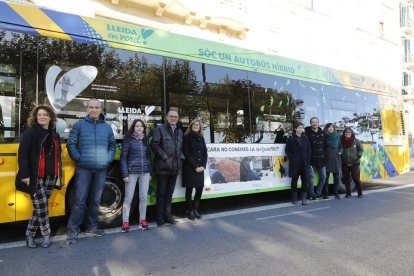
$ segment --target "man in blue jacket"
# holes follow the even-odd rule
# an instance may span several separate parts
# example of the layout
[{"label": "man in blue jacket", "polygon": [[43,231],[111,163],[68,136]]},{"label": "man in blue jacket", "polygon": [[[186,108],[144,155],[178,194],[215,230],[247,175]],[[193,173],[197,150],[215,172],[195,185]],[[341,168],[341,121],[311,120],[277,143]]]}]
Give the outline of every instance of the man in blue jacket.
[{"label": "man in blue jacket", "polygon": [[75,200],[68,223],[67,243],[72,244],[76,242],[79,231],[79,227],[84,219],[85,211],[85,204],[87,201],[86,228],[87,232],[100,236],[105,234],[103,230],[98,228],[97,223],[101,196],[104,188],[107,168],[112,161],[114,157],[116,147],[114,135],[111,126],[105,122],[105,118],[101,113],[102,109],[99,101],[93,98],[88,101],[87,106],[88,116],[74,124],[67,141],[67,147],[70,157],[76,162],[75,183]]}]

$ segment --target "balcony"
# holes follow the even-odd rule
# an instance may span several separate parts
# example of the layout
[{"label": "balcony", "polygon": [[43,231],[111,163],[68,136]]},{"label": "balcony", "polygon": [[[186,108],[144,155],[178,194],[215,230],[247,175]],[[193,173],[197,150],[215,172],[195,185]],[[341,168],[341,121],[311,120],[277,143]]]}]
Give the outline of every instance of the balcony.
[{"label": "balcony", "polygon": [[405,102],[410,101],[414,101],[414,86],[404,86],[401,90],[403,98]]},{"label": "balcony", "polygon": [[410,38],[414,33],[414,20],[410,19],[405,19],[401,21],[400,25],[401,25],[400,29],[401,29],[402,36],[406,38]]},{"label": "balcony", "polygon": [[414,72],[414,54],[409,53],[402,56],[403,68],[408,71]]}]

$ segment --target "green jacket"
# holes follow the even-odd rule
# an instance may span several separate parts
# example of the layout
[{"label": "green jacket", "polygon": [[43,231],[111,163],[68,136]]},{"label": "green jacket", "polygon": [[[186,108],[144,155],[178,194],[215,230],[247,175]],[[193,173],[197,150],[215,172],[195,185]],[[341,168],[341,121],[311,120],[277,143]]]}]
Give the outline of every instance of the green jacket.
[{"label": "green jacket", "polygon": [[357,139],[356,138],[352,146],[348,148],[343,148],[342,157],[342,165],[346,166],[350,166],[355,165],[360,163],[360,159],[363,153],[363,149],[361,141]]}]

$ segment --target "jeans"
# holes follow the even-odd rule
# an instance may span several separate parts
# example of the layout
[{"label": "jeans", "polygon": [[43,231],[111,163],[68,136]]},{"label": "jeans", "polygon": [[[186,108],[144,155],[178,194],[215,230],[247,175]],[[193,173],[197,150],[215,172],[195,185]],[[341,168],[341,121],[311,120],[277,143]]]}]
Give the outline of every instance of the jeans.
[{"label": "jeans", "polygon": [[157,191],[156,196],[157,222],[163,222],[166,220],[172,220],[172,207],[171,209],[172,201],[172,197],[175,187],[176,183],[177,175],[159,174],[157,176]]},{"label": "jeans", "polygon": [[310,171],[309,181],[308,190],[308,195],[313,195],[314,193],[313,188],[314,190],[314,171],[316,170],[318,173],[318,183],[316,191],[317,194],[321,194],[323,187],[325,183],[326,175],[326,167],[320,167],[320,168],[312,166],[312,168]]},{"label": "jeans", "polygon": [[79,227],[84,219],[85,211],[87,206],[86,227],[89,229],[96,229],[97,225],[100,203],[102,193],[105,185],[106,173],[106,168],[98,170],[88,169],[77,167],[75,175],[75,192],[76,192],[74,205],[73,205],[67,227],[71,229],[79,232]]},{"label": "jeans", "polygon": [[122,212],[123,222],[129,222],[130,208],[134,193],[137,181],[139,181],[139,212],[140,216],[139,220],[146,220],[147,199],[148,191],[149,187],[150,173],[146,173],[142,174],[129,174],[129,182],[125,184],[125,195]]}]

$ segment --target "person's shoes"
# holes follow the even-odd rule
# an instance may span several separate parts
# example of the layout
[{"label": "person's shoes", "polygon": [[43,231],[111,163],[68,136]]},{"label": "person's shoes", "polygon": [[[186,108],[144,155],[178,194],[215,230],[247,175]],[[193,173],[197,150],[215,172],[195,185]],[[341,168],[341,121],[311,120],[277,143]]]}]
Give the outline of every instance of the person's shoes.
[{"label": "person's shoes", "polygon": [[317,193],[313,196],[315,196],[315,199],[320,199],[321,198],[321,194]]},{"label": "person's shoes", "polygon": [[28,235],[27,237],[26,235],[26,244],[28,248],[36,248],[37,246],[36,242],[35,241],[33,236]]},{"label": "person's shoes", "polygon": [[139,228],[142,230],[148,230],[149,228],[148,222],[145,220],[141,220],[139,223]]},{"label": "person's shoes", "polygon": [[347,198],[351,198],[351,196],[352,195],[348,194],[344,197]]},{"label": "person's shoes", "polygon": [[328,199],[330,198],[326,195],[323,195],[322,199]]},{"label": "person's shoes", "polygon": [[193,215],[194,213],[195,218],[200,219],[201,219],[201,215],[199,214],[197,210],[193,210]]},{"label": "person's shoes", "polygon": [[70,229],[69,229],[67,234],[66,243],[68,244],[72,244],[76,243],[77,239],[78,233],[76,230]]},{"label": "person's shoes", "polygon": [[103,236],[105,235],[105,231],[103,229],[95,228],[91,228],[93,229],[88,229],[87,228],[86,233],[93,234],[96,236]]},{"label": "person's shoes", "polygon": [[308,202],[306,200],[302,200],[301,206],[302,205],[308,205]]},{"label": "person's shoes", "polygon": [[334,195],[336,199],[340,199],[339,193],[338,195],[337,193],[335,194]]},{"label": "person's shoes", "polygon": [[316,200],[317,198],[315,194],[313,194],[310,199],[312,200]]},{"label": "person's shoes", "polygon": [[194,220],[195,219],[195,215],[193,211],[187,211],[187,218],[190,220]]},{"label": "person's shoes", "polygon": [[176,220],[172,218],[167,218],[169,219],[165,219],[165,223],[174,224],[172,225],[176,224]]},{"label": "person's shoes", "polygon": [[162,227],[165,223],[165,221],[163,220],[157,220],[157,225],[158,227]]},{"label": "person's shoes", "polygon": [[50,235],[47,235],[43,237],[43,242],[42,240],[41,247],[44,248],[48,248],[50,245],[51,244]]},{"label": "person's shoes", "polygon": [[292,204],[295,205],[299,202],[296,201],[292,201]]},{"label": "person's shoes", "polygon": [[121,232],[124,233],[129,232],[129,222],[123,222],[121,229]]},{"label": "person's shoes", "polygon": [[363,196],[362,192],[361,194],[358,194],[358,198],[362,198]]}]

